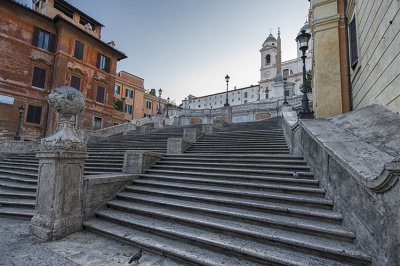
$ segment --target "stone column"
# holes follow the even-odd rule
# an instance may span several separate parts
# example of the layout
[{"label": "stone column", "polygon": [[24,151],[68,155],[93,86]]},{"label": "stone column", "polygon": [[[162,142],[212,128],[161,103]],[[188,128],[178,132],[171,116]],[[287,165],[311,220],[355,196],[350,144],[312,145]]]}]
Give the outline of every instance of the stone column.
[{"label": "stone column", "polygon": [[42,140],[40,150],[37,156],[39,159],[39,176],[37,193],[35,214],[31,221],[31,229],[33,234],[45,240],[54,240],[59,239],[75,231],[81,229],[83,210],[83,197],[82,193],[83,189],[84,162],[87,157],[86,148],[86,143],[77,137],[74,125],[74,117],[83,110],[85,103],[83,95],[76,89],[69,87],[60,87],[55,89],[50,93],[48,101],[50,105],[60,113],[60,119],[57,124],[57,129],[55,133],[49,137]]}]

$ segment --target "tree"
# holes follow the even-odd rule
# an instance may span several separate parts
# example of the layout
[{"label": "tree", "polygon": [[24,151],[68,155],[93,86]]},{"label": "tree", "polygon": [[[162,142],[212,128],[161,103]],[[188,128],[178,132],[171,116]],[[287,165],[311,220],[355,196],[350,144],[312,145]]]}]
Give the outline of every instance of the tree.
[{"label": "tree", "polygon": [[124,111],[123,110],[123,108],[124,100],[120,99],[116,99],[114,100],[113,109],[114,109],[120,112]]},{"label": "tree", "polygon": [[313,79],[312,74],[310,69],[306,74],[306,88],[308,93],[312,93],[312,85]]},{"label": "tree", "polygon": [[156,96],[156,90],[154,88],[150,90],[149,94],[155,96]]}]

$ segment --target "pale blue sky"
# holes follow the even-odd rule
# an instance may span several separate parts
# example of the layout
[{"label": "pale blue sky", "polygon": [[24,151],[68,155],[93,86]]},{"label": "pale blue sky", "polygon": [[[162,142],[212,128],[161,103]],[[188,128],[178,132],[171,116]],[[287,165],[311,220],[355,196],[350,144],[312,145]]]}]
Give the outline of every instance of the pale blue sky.
[{"label": "pale blue sky", "polygon": [[[163,96],[176,99],[178,103],[189,94],[200,96],[225,90],[225,74],[231,75],[230,88],[254,85],[259,81],[260,57],[259,49],[269,33],[271,28],[275,36],[279,26],[282,32],[283,60],[295,58],[297,53],[295,37],[307,18],[309,4],[308,0],[142,0],[101,0],[91,1],[67,0],[72,4],[105,25],[102,35],[104,41],[114,40],[118,49],[126,53],[128,58],[119,62],[118,70],[124,70],[144,78],[146,89],[163,88]],[[18,0],[22,2],[32,3],[28,0]]]}]

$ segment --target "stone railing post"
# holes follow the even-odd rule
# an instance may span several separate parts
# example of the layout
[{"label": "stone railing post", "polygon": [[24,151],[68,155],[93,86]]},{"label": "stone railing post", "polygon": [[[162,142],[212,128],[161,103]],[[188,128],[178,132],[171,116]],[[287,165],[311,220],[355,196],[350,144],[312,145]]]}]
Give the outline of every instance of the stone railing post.
[{"label": "stone railing post", "polygon": [[133,174],[137,174],[137,175],[145,173],[146,168],[147,169],[156,162],[162,158],[163,154],[144,150],[128,150],[124,152],[124,157],[123,172],[126,173]]},{"label": "stone railing post", "polygon": [[39,159],[38,185],[36,199],[36,206],[34,216],[31,221],[31,229],[33,234],[45,240],[54,240],[62,238],[71,233],[80,229],[82,224],[83,206],[83,186],[84,162],[87,157],[86,148],[86,144],[76,135],[74,123],[74,117],[83,110],[85,104],[85,100],[82,94],[76,89],[69,87],[60,87],[55,89],[49,94],[48,101],[50,105],[59,112],[61,117],[57,125],[57,129],[55,133],[49,137],[42,140],[39,153],[36,155]]},{"label": "stone railing post", "polygon": [[191,144],[184,139],[182,138],[169,138],[167,144],[167,153],[170,154],[180,154],[187,150]]},{"label": "stone railing post", "polygon": [[196,128],[184,128],[183,137],[184,140],[190,143],[194,143],[204,135]]}]

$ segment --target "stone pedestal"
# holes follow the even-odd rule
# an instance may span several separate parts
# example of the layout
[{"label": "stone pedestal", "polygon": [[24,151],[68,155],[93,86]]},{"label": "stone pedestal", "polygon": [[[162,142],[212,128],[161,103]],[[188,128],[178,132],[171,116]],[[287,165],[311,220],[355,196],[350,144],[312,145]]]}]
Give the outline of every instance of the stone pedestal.
[{"label": "stone pedestal", "polygon": [[45,240],[54,240],[59,239],[81,228],[83,208],[83,186],[84,164],[87,157],[86,148],[86,143],[81,140],[76,134],[75,129],[75,116],[82,111],[85,105],[85,100],[82,94],[74,88],[65,86],[54,89],[49,95],[48,99],[49,105],[60,113],[60,119],[57,124],[57,129],[55,133],[41,141],[40,152],[36,155],[39,159],[38,186],[36,196],[36,207],[34,216],[31,222],[31,229],[33,234]]},{"label": "stone pedestal", "polygon": [[54,240],[59,239],[71,233],[81,229],[82,219],[82,194],[83,186],[84,164],[87,154],[86,152],[39,152],[37,156],[40,159],[39,164],[39,173],[38,188],[36,200],[36,208],[31,227],[33,233],[40,238],[47,240]]},{"label": "stone pedestal", "polygon": [[225,122],[230,123],[232,122],[232,107],[230,106],[226,107],[224,109],[224,118]]}]

